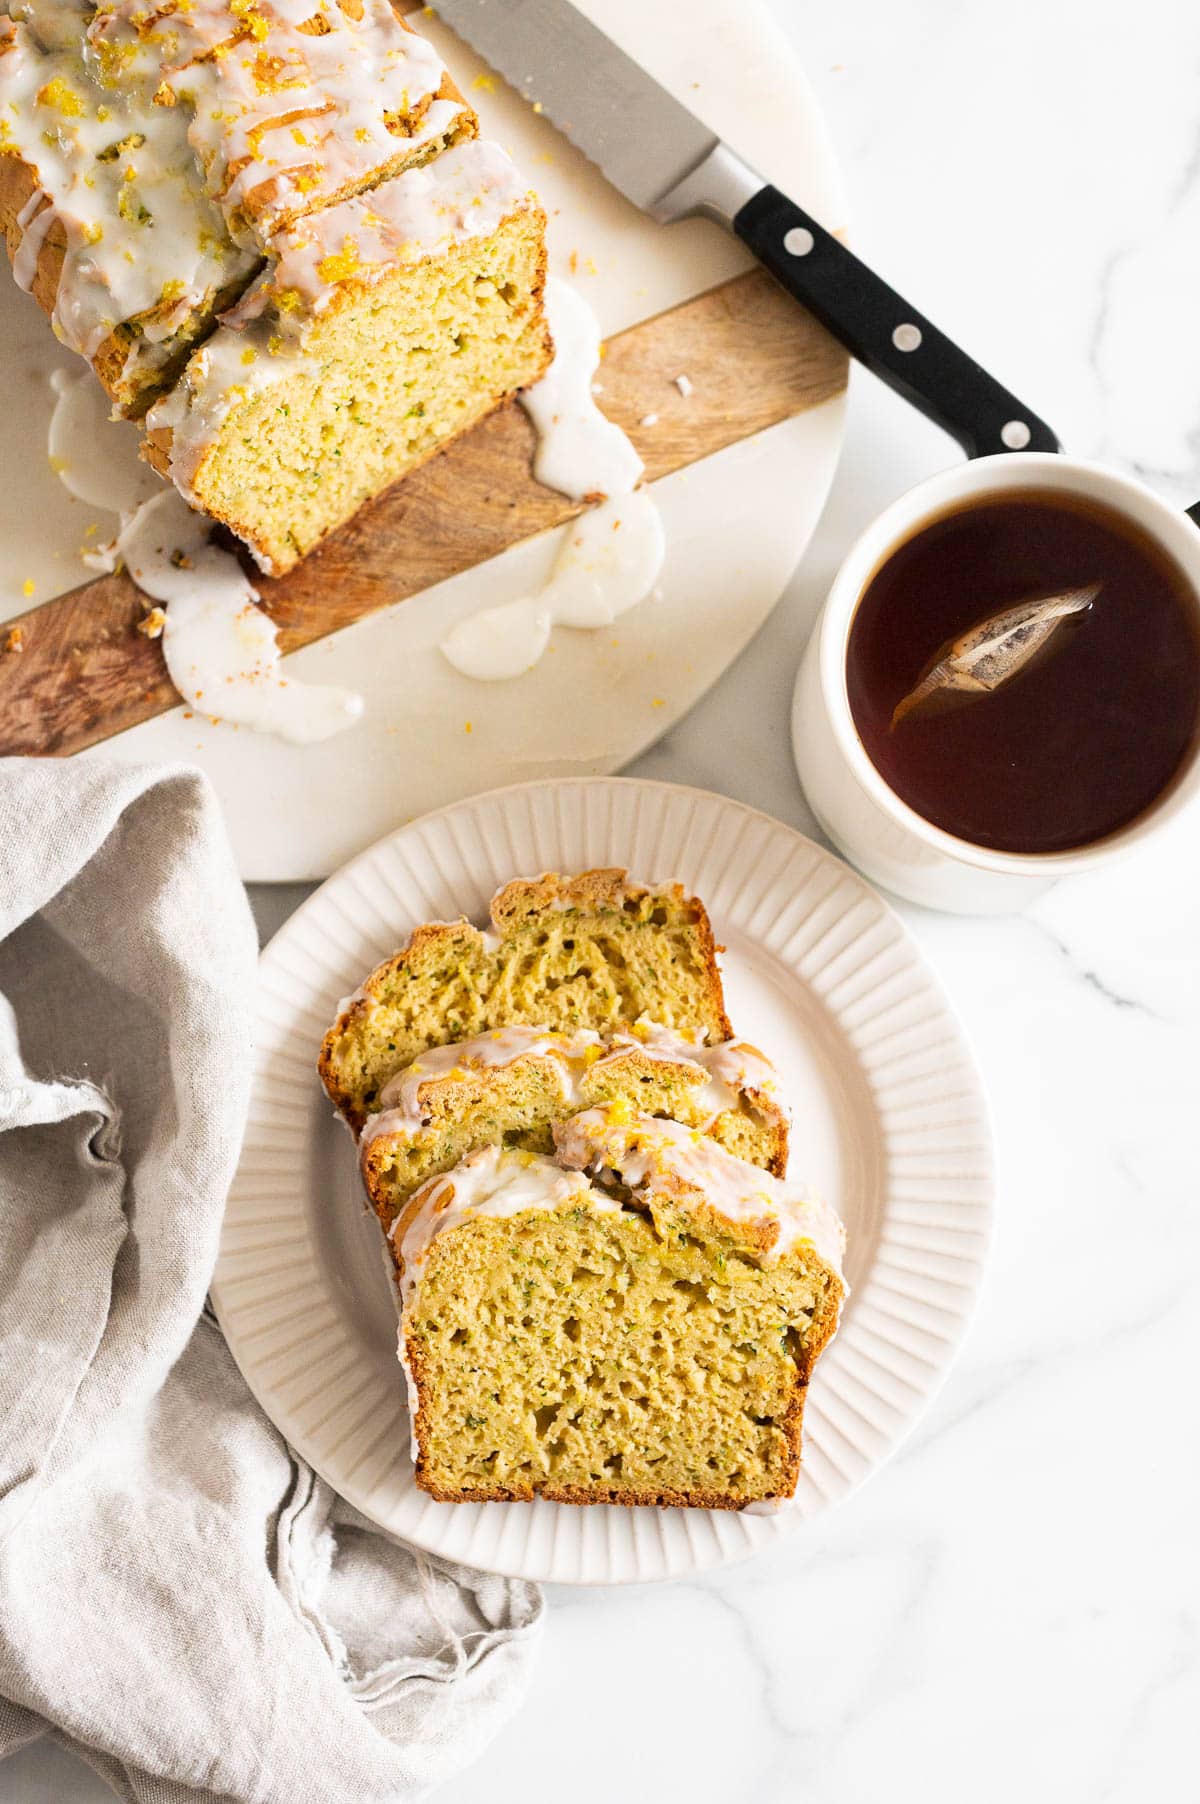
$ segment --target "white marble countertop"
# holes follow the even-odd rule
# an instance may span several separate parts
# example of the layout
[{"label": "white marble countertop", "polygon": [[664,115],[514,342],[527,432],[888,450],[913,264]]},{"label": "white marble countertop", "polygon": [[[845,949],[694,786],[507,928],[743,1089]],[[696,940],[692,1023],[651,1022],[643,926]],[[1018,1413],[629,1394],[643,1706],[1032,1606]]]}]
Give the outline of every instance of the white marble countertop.
[{"label": "white marble countertop", "polygon": [[[689,1804],[916,1801],[926,1804],[1010,1804],[1013,1797],[1105,1804],[1194,1795],[1200,1712],[1200,1615],[1196,1553],[1200,1460],[1190,1382],[1200,1363],[1200,1203],[1191,1138],[1200,1055],[1200,850],[1194,821],[1127,865],[1056,890],[1027,916],[984,923],[902,910],[947,988],[975,1047],[994,1105],[1000,1164],[998,1232],[989,1282],[963,1354],[939,1399],[893,1462],[849,1503],[755,1564],[685,1584],[606,1592],[552,1588],[549,1628],[532,1696],[484,1762],[439,1793],[439,1804],[526,1804],[687,1797]],[[977,0],[861,0],[852,8],[772,0],[822,97],[846,174],[855,247],[1056,427],[1067,449],[1136,471],[1181,504],[1200,496],[1200,115],[1196,100],[1200,15],[1182,1],[1016,0],[1001,10]],[[721,790],[813,831],[791,764],[787,725],[792,674],[824,588],[853,536],[889,498],[954,455],[951,445],[863,375],[854,382],[846,455],[814,547],[767,628],[715,692],[633,771]],[[0,1768],[0,1804],[96,1804],[110,1793],[67,1755],[42,1745]]]}]

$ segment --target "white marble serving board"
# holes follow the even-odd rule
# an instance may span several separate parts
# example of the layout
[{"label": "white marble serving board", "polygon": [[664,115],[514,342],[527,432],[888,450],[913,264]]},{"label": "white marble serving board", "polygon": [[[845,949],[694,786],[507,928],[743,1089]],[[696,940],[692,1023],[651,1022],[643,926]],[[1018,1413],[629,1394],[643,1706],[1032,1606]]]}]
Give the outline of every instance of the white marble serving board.
[{"label": "white marble serving board", "polygon": [[[841,397],[656,483],[669,549],[659,593],[607,632],[557,631],[539,667],[513,682],[482,685],[455,672],[437,649],[451,624],[476,608],[514,599],[540,583],[552,563],[558,534],[545,535],[296,654],[288,665],[298,677],[357,688],[368,700],[364,721],[333,740],[305,748],[173,712],[110,741],[99,752],[132,761],[167,758],[200,762],[219,788],[242,873],[250,880],[323,876],[396,824],[464,794],[543,775],[615,771],[678,720],[736,656],[773,606],[803,551],[825,501],[841,442],[845,406]],[[749,265],[740,245],[706,221],[659,227],[628,205],[589,163],[431,19],[422,19],[483,119],[484,130],[506,144],[546,202],[552,271],[576,283],[609,334],[679,303]],[[697,0],[684,11],[666,0],[588,0],[582,7],[759,169],[796,192],[831,226],[843,224],[840,190],[818,112],[787,41],[757,3],[732,11],[717,0]],[[33,301],[0,283],[0,407],[8,424],[8,512],[0,539],[0,618],[27,605],[25,584],[39,600],[87,578],[77,554],[87,526],[112,520],[66,495],[44,459],[50,369],[76,363],[54,341]],[[705,372],[680,370],[699,387]]]}]

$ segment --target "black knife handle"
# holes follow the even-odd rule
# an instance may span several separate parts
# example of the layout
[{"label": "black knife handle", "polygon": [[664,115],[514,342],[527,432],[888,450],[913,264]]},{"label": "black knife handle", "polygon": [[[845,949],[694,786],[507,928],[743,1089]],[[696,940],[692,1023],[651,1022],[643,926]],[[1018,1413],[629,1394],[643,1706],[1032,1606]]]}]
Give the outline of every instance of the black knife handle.
[{"label": "black knife handle", "polygon": [[1053,431],[811,217],[774,187],[767,184],[733,216],[733,229],[758,259],[859,361],[952,436],[971,458],[1015,449],[1057,453],[1061,448]]}]

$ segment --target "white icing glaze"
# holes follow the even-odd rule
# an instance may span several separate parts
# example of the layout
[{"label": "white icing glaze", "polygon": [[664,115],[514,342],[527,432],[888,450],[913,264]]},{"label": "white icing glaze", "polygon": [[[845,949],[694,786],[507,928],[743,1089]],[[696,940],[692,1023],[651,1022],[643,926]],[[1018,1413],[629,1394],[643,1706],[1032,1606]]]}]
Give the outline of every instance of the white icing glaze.
[{"label": "white icing glaze", "polygon": [[621,1205],[594,1187],[582,1171],[568,1170],[545,1156],[490,1146],[472,1154],[450,1172],[429,1180],[414,1195],[402,1221],[408,1221],[401,1234],[399,1221],[392,1233],[405,1266],[399,1292],[406,1308],[423,1273],[431,1248],[440,1235],[476,1218],[508,1218],[528,1211],[583,1207],[594,1213],[619,1213]]},{"label": "white icing glaze", "polygon": [[47,201],[22,208],[23,239],[13,259],[18,281],[31,286],[46,233],[57,219],[68,245],[54,306],[55,327],[65,344],[91,359],[119,325],[136,322],[124,370],[129,379],[162,367],[182,326],[222,291],[243,287],[281,226],[415,157],[466,111],[460,102],[434,98],[446,75],[438,52],[399,22],[388,0],[363,0],[357,20],[331,0],[133,0],[108,0],[99,11],[86,0],[24,0],[0,24],[0,148],[15,151],[34,171]]},{"label": "white icing glaze", "polygon": [[[151,69],[161,96],[186,120],[188,141],[237,236],[248,217],[268,237],[288,216],[327,204],[351,185],[364,184],[449,129],[463,108],[460,102],[432,100],[446,75],[441,58],[430,44],[402,25],[387,0],[364,0],[358,19],[329,0],[257,0],[231,5],[228,0],[189,0],[151,8],[144,0],[110,0],[88,27],[88,42],[97,54]],[[324,30],[305,29],[316,15]]]},{"label": "white icing glaze", "polygon": [[411,1137],[419,1133],[429,1120],[421,1096],[423,1086],[447,1078],[510,1065],[525,1058],[545,1059],[552,1067],[565,1107],[580,1110],[587,1100],[582,1080],[588,1071],[618,1062],[635,1052],[646,1058],[685,1067],[694,1074],[694,1096],[705,1130],[722,1114],[739,1108],[748,1089],[770,1096],[778,1086],[774,1068],[757,1049],[736,1041],[702,1047],[657,1024],[641,1021],[630,1031],[621,1030],[606,1036],[585,1028],[571,1035],[531,1026],[508,1026],[428,1051],[389,1080],[380,1093],[380,1111],[367,1119],[359,1140],[364,1149],[381,1136]]},{"label": "white icing glaze", "polygon": [[587,1049],[599,1045],[600,1035],[588,1029],[571,1036],[535,1027],[511,1024],[456,1043],[430,1049],[388,1081],[380,1093],[381,1112],[367,1120],[361,1136],[364,1145],[383,1134],[413,1133],[420,1129],[425,1119],[420,1103],[421,1086],[458,1074],[508,1066],[525,1057],[549,1057],[562,1071],[561,1081],[566,1082],[572,1065],[582,1065]]},{"label": "white icing glaze", "polygon": [[48,448],[51,465],[68,491],[91,506],[127,515],[162,489],[162,482],[138,455],[140,436],[134,425],[110,419],[108,398],[85,365],[73,371],[54,370],[49,381],[57,398],[49,425]]},{"label": "white icing glaze", "polygon": [[661,515],[648,492],[641,490],[609,499],[581,516],[567,528],[550,579],[537,595],[469,615],[457,624],[439,648],[461,674],[483,681],[507,680],[525,672],[540,660],[555,624],[584,629],[605,628],[647,596],[661,570],[665,549]]},{"label": "white icing glaze", "polygon": [[645,468],[625,433],[596,407],[590,384],[600,360],[601,337],[595,315],[570,284],[553,277],[546,283],[545,310],[554,343],[554,358],[544,376],[519,397],[539,434],[533,469],[538,482],[576,499],[623,495],[633,491]]},{"label": "white icing glaze", "polygon": [[299,297],[301,306],[291,305],[279,313],[275,329],[294,336],[328,305],[344,282],[370,283],[401,265],[414,263],[453,244],[493,233],[503,220],[527,202],[527,190],[511,157],[496,143],[476,138],[451,147],[429,164],[406,171],[366,195],[354,197],[305,218],[275,241],[273,266],[222,319],[235,327],[263,313],[280,296]]},{"label": "white icing glaze", "polygon": [[211,522],[190,510],[175,491],[167,489],[137,510],[118,535],[118,548],[132,576],[146,594],[169,605],[162,640],[168,675],[185,700],[203,715],[274,733],[297,744],[319,741],[352,724],[363,714],[362,698],[340,688],[305,684],[283,676],[274,623],[255,605],[259,597],[234,557],[210,542]]},{"label": "white icing glaze", "polygon": [[56,216],[55,208],[41,189],[36,189],[18,212],[15,222],[23,234],[12,260],[12,273],[17,285],[25,292],[31,291],[37,272],[38,262],[45,237]]},{"label": "white icing glaze", "polygon": [[645,1056],[673,1063],[687,1062],[700,1066],[706,1074],[705,1088],[695,1097],[704,1114],[704,1126],[709,1128],[719,1115],[740,1106],[745,1093],[755,1093],[778,1105],[779,1078],[771,1061],[750,1043],[734,1039],[710,1045],[697,1045],[671,1030],[642,1018],[636,1024],[631,1035],[616,1035],[619,1046],[637,1043]]},{"label": "white icing glaze", "polygon": [[480,681],[506,681],[527,672],[543,656],[554,624],[581,629],[607,628],[652,591],[666,553],[661,516],[648,492],[635,489],[644,467],[626,434],[596,407],[591,380],[600,358],[600,331],[590,308],[569,285],[553,278],[547,283],[545,304],[554,344],[554,358],[546,374],[520,397],[539,434],[533,469],[539,481],[577,499],[607,497],[566,528],[550,578],[538,594],[474,613],[458,622],[439,648],[461,674]]},{"label": "white icing glaze", "polygon": [[139,321],[139,334],[131,343],[127,372],[158,368],[175,333],[201,300],[251,273],[259,252],[234,246],[218,209],[205,195],[180,108],[153,105],[158,62],[122,64],[119,81],[106,81],[84,32],[97,22],[85,0],[28,0],[0,38],[0,147],[14,151],[33,169],[49,204],[27,213],[26,238],[14,261],[19,281],[30,286],[44,235],[57,218],[68,241],[54,308],[54,325],[63,342],[90,359],[122,322]]},{"label": "white icing glaze", "polygon": [[796,1183],[780,1180],[734,1156],[698,1131],[674,1122],[643,1116],[625,1117],[621,1108],[592,1108],[553,1126],[557,1158],[562,1165],[575,1170],[614,1170],[635,1195],[648,1203],[657,1194],[667,1194],[672,1178],[700,1191],[713,1209],[730,1220],[752,1227],[774,1227],[778,1232],[768,1257],[776,1259],[801,1242],[809,1241],[820,1258],[840,1275],[845,1242],[844,1226],[831,1206]]}]

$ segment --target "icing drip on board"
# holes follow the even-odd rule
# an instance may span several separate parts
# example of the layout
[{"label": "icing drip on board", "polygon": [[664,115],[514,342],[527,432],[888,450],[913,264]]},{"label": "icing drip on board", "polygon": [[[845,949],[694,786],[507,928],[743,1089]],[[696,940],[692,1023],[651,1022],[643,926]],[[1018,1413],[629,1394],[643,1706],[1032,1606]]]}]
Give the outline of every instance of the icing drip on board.
[{"label": "icing drip on board", "polygon": [[538,594],[470,615],[458,623],[440,646],[444,655],[460,673],[485,682],[517,677],[535,665],[545,650],[554,624],[589,630],[609,626],[646,597],[661,570],[665,549],[661,515],[649,494],[641,490],[605,501],[569,524],[548,582]]},{"label": "icing drip on board", "polygon": [[85,365],[70,373],[58,368],[51,373],[50,384],[57,398],[49,426],[48,449],[51,466],[69,492],[81,501],[120,515],[128,514],[163,489],[160,478],[138,457],[139,433],[129,422],[110,420],[108,398]]},{"label": "icing drip on board", "polygon": [[539,593],[465,616],[439,645],[444,657],[463,675],[482,681],[505,681],[529,671],[543,655],[555,624],[584,630],[608,627],[648,596],[661,570],[666,549],[660,513],[647,490],[635,488],[645,468],[625,433],[596,407],[590,384],[600,360],[601,341],[597,322],[584,301],[566,284],[554,278],[546,284],[545,307],[556,351],[548,372],[520,397],[539,434],[533,469],[539,481],[575,499],[602,499],[567,527],[549,579]]},{"label": "icing drip on board", "polygon": [[626,434],[596,406],[591,385],[601,360],[601,336],[594,313],[580,295],[568,284],[553,277],[546,283],[545,310],[555,348],[553,362],[539,381],[519,397],[539,436],[533,470],[538,482],[578,500],[631,493],[644,473],[644,465]]},{"label": "icing drip on board", "polygon": [[86,369],[74,376],[55,370],[50,380],[58,398],[50,424],[49,459],[65,486],[78,498],[120,514],[122,527],[113,542],[82,554],[90,568],[112,572],[122,560],[144,593],[167,607],[160,636],[168,674],[184,700],[204,716],[275,733],[294,743],[312,743],[354,724],[364,712],[361,697],[343,689],[303,683],[283,676],[274,623],[256,604],[259,597],[234,556],[211,542],[212,521],[189,509],[177,491],[167,487],[137,458],[135,428],[106,418],[103,392]]},{"label": "icing drip on board", "polygon": [[306,684],[283,676],[275,625],[257,605],[258,596],[234,556],[209,542],[213,523],[190,510],[175,490],[165,489],[126,520],[116,542],[119,552],[136,583],[150,597],[168,605],[161,641],[168,673],[182,696],[197,712],[211,718],[274,733],[295,744],[316,743],[353,724],[363,715],[362,698],[339,687]]}]

